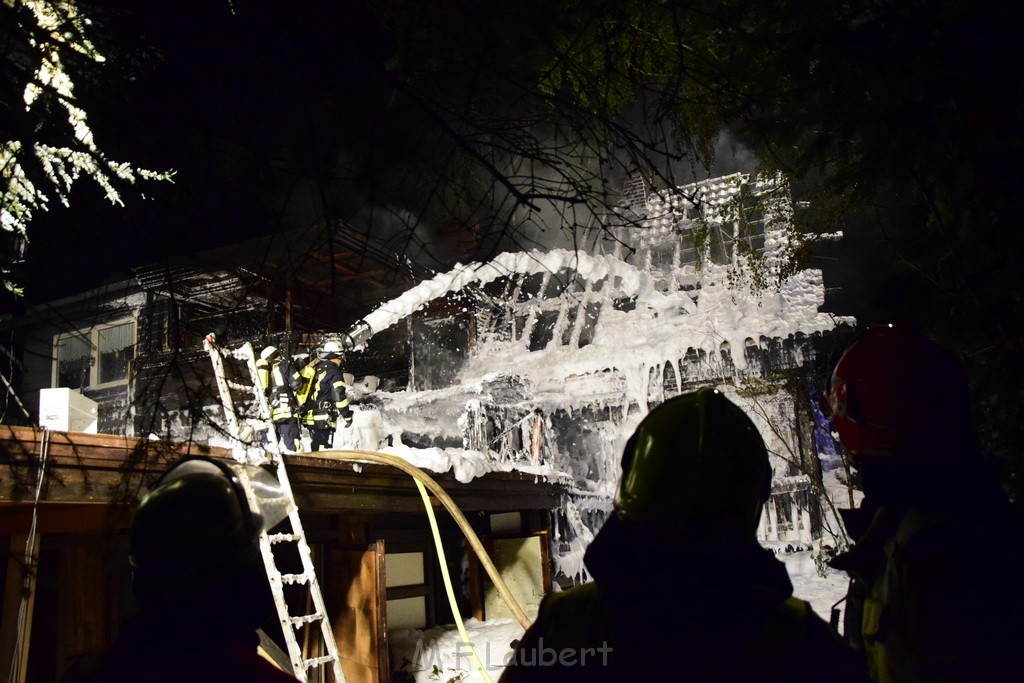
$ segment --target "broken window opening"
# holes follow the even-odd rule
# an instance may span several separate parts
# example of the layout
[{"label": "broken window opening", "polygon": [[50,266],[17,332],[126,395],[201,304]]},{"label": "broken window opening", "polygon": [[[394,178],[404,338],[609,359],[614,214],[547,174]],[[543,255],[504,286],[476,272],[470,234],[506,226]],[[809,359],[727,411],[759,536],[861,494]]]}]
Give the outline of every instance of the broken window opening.
[{"label": "broken window opening", "polygon": [[711,262],[718,265],[729,265],[732,263],[734,236],[732,224],[712,223],[709,227],[708,252],[708,257]]},{"label": "broken window opening", "polygon": [[740,189],[740,196],[736,199],[738,218],[736,229],[736,247],[737,256],[744,253],[751,254],[758,254],[763,253],[765,246],[765,219],[764,204],[766,197],[755,194],[752,187],[748,184],[744,184]]},{"label": "broken window opening", "polygon": [[557,311],[542,311],[537,314],[535,322],[530,333],[529,346],[530,351],[537,351],[545,349],[554,337],[555,326],[559,316]]},{"label": "broken window opening", "polygon": [[132,321],[97,330],[97,349],[98,357],[96,373],[99,385],[127,380],[130,362],[134,356],[135,340],[135,322]]},{"label": "broken window opening", "polygon": [[660,366],[651,366],[648,371],[647,402],[648,409],[651,409],[664,401],[664,388],[661,379],[661,371]]},{"label": "broken window opening", "polygon": [[87,338],[77,335],[59,338],[56,344],[56,380],[53,386],[80,389],[90,386],[91,362],[91,346]]},{"label": "broken window opening", "polygon": [[548,278],[544,291],[542,293],[542,297],[546,299],[554,299],[559,297],[568,290],[575,280],[574,275],[570,270],[564,268]]},{"label": "broken window opening", "polygon": [[677,395],[681,392],[675,369],[671,362],[666,362],[663,375],[663,392],[666,399]]},{"label": "broken window opening", "polygon": [[[565,322],[561,331],[560,340],[560,345],[565,346],[569,346],[572,342],[572,338],[574,334],[579,307],[575,305],[568,308],[566,315],[563,319]],[[568,324],[568,321],[573,321],[573,324]]]},{"label": "broken window opening", "polygon": [[542,289],[546,286],[550,273],[544,272],[542,273],[531,273],[524,276],[521,282],[521,285],[517,291],[517,297],[513,301],[522,302],[529,301],[538,297],[541,293]]},{"label": "broken window opening", "polygon": [[676,258],[677,244],[672,241],[668,241],[658,244],[652,244],[649,250],[648,256],[648,260],[650,268],[666,271],[672,270],[676,268]]},{"label": "broken window opening", "polygon": [[679,267],[692,266],[696,266],[697,262],[697,252],[692,229],[683,230],[679,235],[678,242],[679,255],[678,259]]},{"label": "broken window opening", "polygon": [[578,337],[578,347],[582,348],[592,343],[596,330],[597,322],[599,318],[601,303],[597,302],[588,302],[584,309],[583,318]]}]

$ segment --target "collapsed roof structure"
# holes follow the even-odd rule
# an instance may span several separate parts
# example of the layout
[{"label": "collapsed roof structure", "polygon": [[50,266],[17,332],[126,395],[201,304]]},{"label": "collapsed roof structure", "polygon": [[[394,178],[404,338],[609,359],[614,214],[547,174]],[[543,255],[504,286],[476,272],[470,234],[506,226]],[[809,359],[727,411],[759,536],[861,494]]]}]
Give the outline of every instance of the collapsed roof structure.
[{"label": "collapsed roof structure", "polygon": [[403,391],[366,393],[366,385],[355,385],[356,420],[354,429],[340,432],[337,447],[396,452],[419,465],[468,479],[487,471],[516,469],[563,482],[569,491],[555,520],[559,567],[566,576],[583,576],[582,551],[611,508],[622,445],[647,410],[671,396],[703,386],[718,386],[743,407],[758,425],[773,456],[774,488],[760,530],[762,540],[809,544],[823,523],[818,497],[822,492],[821,458],[833,455],[822,441],[808,376],[821,336],[852,320],[821,313],[825,289],[821,270],[791,268],[794,247],[793,202],[783,179],[735,174],[651,193],[641,184],[629,204],[608,219],[606,238],[592,253],[576,250],[504,253],[489,262],[463,265],[431,278],[381,306],[350,329],[345,338],[356,350],[373,344],[373,335],[405,321],[412,337],[409,388]]}]

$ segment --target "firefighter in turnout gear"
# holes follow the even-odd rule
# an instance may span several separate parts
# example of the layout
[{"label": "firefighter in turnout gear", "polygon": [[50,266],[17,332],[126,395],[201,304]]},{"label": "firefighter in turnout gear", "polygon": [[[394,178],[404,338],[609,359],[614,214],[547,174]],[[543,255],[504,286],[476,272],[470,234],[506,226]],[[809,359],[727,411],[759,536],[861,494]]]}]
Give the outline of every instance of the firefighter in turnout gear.
[{"label": "firefighter in turnout gear", "polygon": [[300,376],[294,365],[273,346],[267,346],[262,352],[256,363],[257,372],[261,386],[268,400],[271,413],[271,420],[274,424],[280,444],[284,452],[292,454],[301,450],[301,434],[298,421],[296,393],[300,385]]},{"label": "firefighter in turnout gear", "polygon": [[864,659],[874,681],[1003,681],[1018,665],[1017,649],[1024,640],[1024,594],[1019,585],[1024,569],[1020,524],[992,469],[982,460],[971,427],[969,389],[964,369],[953,355],[913,329],[890,325],[867,329],[846,350],[832,372],[828,398],[832,421],[860,476],[864,497],[860,508],[840,511],[855,545],[829,563],[852,577],[845,607],[844,636]]},{"label": "firefighter in turnout gear", "polygon": [[718,391],[707,389],[670,399],[651,410],[624,447],[620,481],[613,512],[586,550],[585,563],[593,581],[545,597],[536,620],[524,635],[501,677],[501,683],[528,681],[644,681],[681,680],[727,682],[865,681],[864,672],[809,604],[792,596],[793,589],[785,565],[757,543],[756,532],[770,490],[772,473],[765,444],[750,418]]},{"label": "firefighter in turnout gear", "polygon": [[338,342],[330,341],[324,345],[316,370],[302,422],[311,434],[311,451],[326,450],[333,448],[333,439],[339,415],[343,420],[346,428],[352,427],[353,415],[346,393],[346,386],[340,366],[343,359],[342,347]]}]

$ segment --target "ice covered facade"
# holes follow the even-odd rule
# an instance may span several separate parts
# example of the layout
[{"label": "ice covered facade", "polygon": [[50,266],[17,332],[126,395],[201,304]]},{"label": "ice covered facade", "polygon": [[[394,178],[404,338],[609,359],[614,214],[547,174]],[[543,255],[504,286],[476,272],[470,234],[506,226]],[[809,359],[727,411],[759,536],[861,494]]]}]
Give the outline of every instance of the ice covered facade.
[{"label": "ice covered facade", "polygon": [[608,217],[607,238],[591,253],[564,250],[506,253],[489,262],[459,267],[425,282],[366,318],[375,331],[396,323],[429,301],[447,297],[460,303],[436,324],[464,328],[464,347],[424,360],[448,364],[445,386],[378,394],[357,407],[356,429],[341,438],[339,445],[395,452],[431,469],[454,468],[461,478],[494,469],[521,469],[564,482],[567,489],[561,510],[554,511],[553,527],[558,567],[568,577],[583,577],[582,551],[611,510],[623,444],[650,408],[677,394],[706,386],[716,386],[741,406],[758,425],[772,455],[774,485],[759,531],[762,541],[809,545],[821,531],[817,495],[820,470],[814,436],[814,407],[808,404],[805,369],[813,358],[815,339],[848,321],[819,311],[825,297],[821,270],[787,270],[793,235],[793,203],[784,180],[735,174],[653,193],[636,186],[630,204]]}]

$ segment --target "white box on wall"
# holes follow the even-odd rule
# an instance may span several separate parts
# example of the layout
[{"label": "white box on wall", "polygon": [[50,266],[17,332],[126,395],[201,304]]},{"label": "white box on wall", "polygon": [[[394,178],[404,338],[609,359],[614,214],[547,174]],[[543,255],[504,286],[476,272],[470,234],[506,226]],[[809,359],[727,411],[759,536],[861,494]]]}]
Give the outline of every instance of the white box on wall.
[{"label": "white box on wall", "polygon": [[66,432],[70,431],[90,433],[97,433],[98,416],[98,407],[96,402],[83,395],[78,391],[67,388],[49,388],[40,390],[39,409],[40,425],[49,429]]}]

